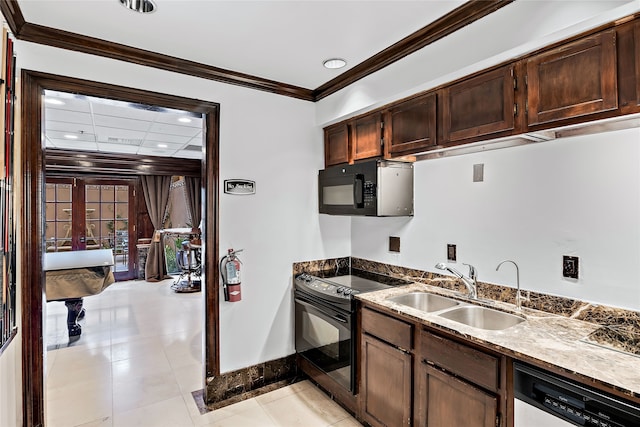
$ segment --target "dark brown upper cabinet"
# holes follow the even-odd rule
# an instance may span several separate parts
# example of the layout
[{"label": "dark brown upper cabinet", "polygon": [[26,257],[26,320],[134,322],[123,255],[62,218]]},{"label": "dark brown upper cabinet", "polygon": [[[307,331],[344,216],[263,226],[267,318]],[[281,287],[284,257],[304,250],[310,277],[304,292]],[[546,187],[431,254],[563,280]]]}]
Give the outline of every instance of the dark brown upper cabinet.
[{"label": "dark brown upper cabinet", "polygon": [[631,16],[610,24],[609,29],[588,33],[523,56],[488,70],[416,95],[412,98],[392,103],[364,116],[347,120],[342,124],[342,128],[331,134],[330,143],[325,129],[325,157],[327,165],[373,157],[392,158],[475,142],[516,135],[523,133],[640,113],[640,17]]},{"label": "dark brown upper cabinet", "polygon": [[442,145],[456,145],[468,139],[490,135],[497,136],[502,133],[506,135],[514,129],[515,120],[514,115],[515,105],[514,100],[515,94],[514,67],[509,65],[479,75],[449,86],[443,89],[442,105],[443,121],[443,138]]},{"label": "dark brown upper cabinet", "polygon": [[634,47],[635,54],[634,56],[635,62],[634,60],[635,68],[634,66],[635,84],[636,106],[640,106],[640,22],[636,22],[634,26],[633,25]]},{"label": "dark brown upper cabinet", "polygon": [[437,136],[436,119],[437,93],[430,93],[405,101],[388,109],[384,113],[384,137],[385,145],[384,149],[386,158],[421,152],[435,146]]},{"label": "dark brown upper cabinet", "polygon": [[383,152],[382,139],[382,120],[380,111],[352,120],[350,124],[351,130],[351,140],[352,160],[357,160],[375,157],[382,156]]},{"label": "dark brown upper cabinet", "polygon": [[617,31],[616,43],[617,47],[618,79],[619,105],[622,114],[629,114],[640,112],[640,22],[630,22],[620,27]]},{"label": "dark brown upper cabinet", "polygon": [[324,132],[325,156],[325,166],[329,166],[349,162],[349,128],[347,124],[343,122],[326,128]]},{"label": "dark brown upper cabinet", "polygon": [[527,61],[527,117],[529,126],[558,121],[616,109],[618,104],[616,55],[616,30],[609,30],[565,45],[556,49],[535,56]]}]

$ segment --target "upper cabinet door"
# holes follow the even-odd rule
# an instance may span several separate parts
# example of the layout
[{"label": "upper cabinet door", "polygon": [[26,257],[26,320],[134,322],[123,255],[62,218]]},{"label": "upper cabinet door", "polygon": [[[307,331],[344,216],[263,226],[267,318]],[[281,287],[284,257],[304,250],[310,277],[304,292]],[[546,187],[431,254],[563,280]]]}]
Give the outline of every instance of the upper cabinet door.
[{"label": "upper cabinet door", "polygon": [[356,119],[351,122],[351,132],[353,156],[353,160],[357,160],[381,156],[383,151],[382,142],[382,122],[380,113],[378,112]]},{"label": "upper cabinet door", "polygon": [[527,61],[528,126],[535,125],[616,109],[618,105],[617,97],[616,36],[615,30],[610,30],[566,45],[554,50],[535,56]]},{"label": "upper cabinet door", "polygon": [[632,114],[640,111],[640,21],[628,23],[618,28],[616,33],[618,90],[619,95],[618,106],[623,114]]},{"label": "upper cabinet door", "polygon": [[514,101],[515,87],[513,71],[514,67],[510,65],[477,76],[452,85],[443,89],[443,145],[454,145],[461,140],[506,132],[514,129]]},{"label": "upper cabinet door", "polygon": [[436,145],[436,93],[430,93],[423,96],[403,102],[387,110],[384,115],[384,125],[385,157],[417,153]]},{"label": "upper cabinet door", "polygon": [[325,129],[324,133],[325,145],[325,166],[329,166],[349,162],[349,129],[347,123],[339,123]]}]

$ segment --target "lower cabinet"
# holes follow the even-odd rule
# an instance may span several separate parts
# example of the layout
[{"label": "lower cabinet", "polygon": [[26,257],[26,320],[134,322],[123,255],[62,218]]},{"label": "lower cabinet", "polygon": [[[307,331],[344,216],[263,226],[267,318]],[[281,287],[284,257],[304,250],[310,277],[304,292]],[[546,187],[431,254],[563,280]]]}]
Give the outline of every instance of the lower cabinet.
[{"label": "lower cabinet", "polygon": [[419,384],[421,400],[417,410],[416,425],[434,427],[464,426],[477,427],[494,427],[499,425],[498,410],[498,401],[497,397],[469,383],[429,365],[425,361],[419,369]]},{"label": "lower cabinet", "polygon": [[507,416],[507,373],[511,367],[510,358],[473,345],[467,345],[464,340],[450,339],[448,335],[397,314],[388,314],[363,306],[361,310],[360,365],[360,385],[358,398],[361,419],[373,427],[415,426],[424,427],[499,427],[512,425]]},{"label": "lower cabinet", "polygon": [[400,349],[365,335],[362,341],[362,410],[364,419],[373,426],[407,426],[411,425],[413,361],[412,355]]}]

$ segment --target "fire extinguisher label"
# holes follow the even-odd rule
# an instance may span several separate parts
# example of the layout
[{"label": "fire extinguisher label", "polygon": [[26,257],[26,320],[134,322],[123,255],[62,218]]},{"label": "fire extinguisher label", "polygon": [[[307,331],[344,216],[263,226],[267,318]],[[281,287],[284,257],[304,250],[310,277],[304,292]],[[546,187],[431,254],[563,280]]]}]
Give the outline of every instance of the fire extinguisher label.
[{"label": "fire extinguisher label", "polygon": [[240,283],[239,269],[238,271],[235,261],[231,261],[226,264],[227,279],[227,283],[230,284],[236,284]]}]

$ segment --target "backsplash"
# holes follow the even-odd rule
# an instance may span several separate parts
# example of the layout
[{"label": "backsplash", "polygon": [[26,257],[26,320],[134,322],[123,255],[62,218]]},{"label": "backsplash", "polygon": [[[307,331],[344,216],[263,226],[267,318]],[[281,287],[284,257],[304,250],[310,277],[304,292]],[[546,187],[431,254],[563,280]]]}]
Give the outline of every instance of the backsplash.
[{"label": "backsplash", "polygon": [[[587,338],[589,342],[640,355],[640,312],[628,310],[591,303],[575,299],[529,291],[523,291],[523,295],[529,299],[522,302],[523,307],[597,324],[602,326]],[[382,263],[354,257],[345,257],[323,260],[294,263],[294,275],[304,272],[316,274],[320,272],[330,275],[348,274],[350,269],[362,270],[404,279],[465,293],[466,289],[460,280],[452,277],[430,272]],[[478,297],[509,303],[515,303],[516,288],[513,288],[479,281],[477,285]]]}]

